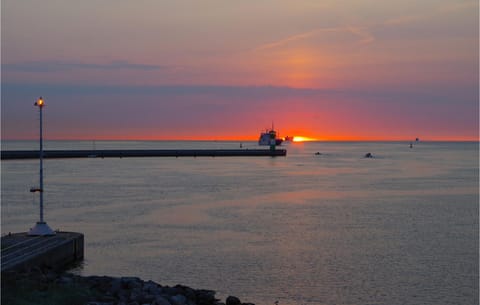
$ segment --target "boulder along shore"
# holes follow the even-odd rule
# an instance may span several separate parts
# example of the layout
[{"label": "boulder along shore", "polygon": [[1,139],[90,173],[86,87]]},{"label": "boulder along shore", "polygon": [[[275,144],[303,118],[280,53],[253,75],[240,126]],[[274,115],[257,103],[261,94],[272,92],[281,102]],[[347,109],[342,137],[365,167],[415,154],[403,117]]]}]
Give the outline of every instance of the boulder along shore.
[{"label": "boulder along shore", "polygon": [[146,281],[136,277],[85,276],[78,275],[66,272],[60,272],[49,269],[36,268],[25,272],[10,272],[2,273],[2,281],[1,303],[14,305],[18,304],[81,305],[255,305],[251,303],[243,303],[236,296],[230,296],[223,302],[215,297],[215,290],[195,289],[181,285],[171,287],[162,285],[150,280]]}]

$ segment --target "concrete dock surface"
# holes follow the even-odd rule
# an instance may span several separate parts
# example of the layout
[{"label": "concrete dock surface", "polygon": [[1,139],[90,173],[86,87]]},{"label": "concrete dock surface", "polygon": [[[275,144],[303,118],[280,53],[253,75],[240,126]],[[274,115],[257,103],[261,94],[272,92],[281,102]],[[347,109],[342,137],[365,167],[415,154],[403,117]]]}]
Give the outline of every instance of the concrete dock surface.
[{"label": "concrete dock surface", "polygon": [[83,259],[84,253],[84,238],[83,234],[74,232],[56,232],[56,235],[50,236],[30,236],[26,232],[22,233],[10,233],[1,237],[1,272],[23,270],[27,270],[36,267],[47,267],[55,269],[60,269],[69,264]]}]

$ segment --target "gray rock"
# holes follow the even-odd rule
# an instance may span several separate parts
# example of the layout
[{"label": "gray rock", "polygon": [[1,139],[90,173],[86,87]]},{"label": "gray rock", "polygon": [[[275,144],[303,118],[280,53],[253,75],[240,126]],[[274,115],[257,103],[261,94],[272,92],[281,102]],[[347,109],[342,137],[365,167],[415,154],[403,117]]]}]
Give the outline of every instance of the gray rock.
[{"label": "gray rock", "polygon": [[132,289],[130,293],[130,299],[132,302],[135,301],[139,302],[139,300],[142,296],[143,295],[143,291],[141,289],[137,288],[133,289]]},{"label": "gray rock", "polygon": [[117,297],[119,300],[119,301],[127,303],[129,301],[130,295],[129,291],[127,290],[120,290],[117,295]]},{"label": "gray rock", "polygon": [[45,275],[45,277],[46,281],[51,282],[55,281],[57,279],[58,275],[57,273],[52,271],[48,271]]},{"label": "gray rock", "polygon": [[180,293],[183,295],[189,300],[193,301],[194,304],[196,300],[196,297],[195,290],[187,286],[180,285],[176,285],[175,288],[178,289],[179,289]]},{"label": "gray rock", "polygon": [[136,300],[141,304],[151,304],[156,298],[156,296],[151,294],[145,294],[145,293],[138,296]]},{"label": "gray rock", "polygon": [[73,283],[73,281],[74,281],[72,277],[66,276],[61,276],[57,281],[58,284],[62,284],[67,285]]},{"label": "gray rock", "polygon": [[173,305],[186,305],[186,301],[187,301],[186,297],[184,295],[178,294],[179,295],[171,296],[170,299],[170,303]]},{"label": "gray rock", "polygon": [[144,291],[150,294],[156,295],[160,295],[162,293],[162,289],[161,286],[156,283],[152,281],[147,281],[149,282],[144,283],[143,287],[143,291]]},{"label": "gray rock", "polygon": [[179,288],[166,286],[162,288],[162,293],[172,296],[176,295],[181,293],[181,290]]},{"label": "gray rock", "polygon": [[106,295],[103,295],[97,300],[100,301],[103,303],[116,303],[117,299],[115,297]]},{"label": "gray rock", "polygon": [[120,279],[116,278],[113,278],[111,282],[110,291],[112,294],[113,295],[118,296],[120,291],[122,290],[122,283]]},{"label": "gray rock", "polygon": [[131,289],[138,288],[142,288],[142,280],[141,280],[137,277],[122,277],[121,280],[122,283],[125,288]]},{"label": "gray rock", "polygon": [[215,304],[216,301],[218,301],[215,297],[215,291],[209,290],[205,290],[201,289],[195,291],[196,296],[197,304],[201,305],[206,304]]},{"label": "gray rock", "polygon": [[90,277],[86,277],[86,280],[92,288],[100,290],[101,292],[105,292],[109,290],[111,284],[111,279],[110,277],[102,276],[88,276]]},{"label": "gray rock", "polygon": [[152,301],[152,305],[171,305],[171,304],[168,300],[161,296],[157,296],[153,302]]},{"label": "gray rock", "polygon": [[240,299],[234,296],[231,296],[227,297],[226,301],[226,305],[241,305],[241,303]]}]

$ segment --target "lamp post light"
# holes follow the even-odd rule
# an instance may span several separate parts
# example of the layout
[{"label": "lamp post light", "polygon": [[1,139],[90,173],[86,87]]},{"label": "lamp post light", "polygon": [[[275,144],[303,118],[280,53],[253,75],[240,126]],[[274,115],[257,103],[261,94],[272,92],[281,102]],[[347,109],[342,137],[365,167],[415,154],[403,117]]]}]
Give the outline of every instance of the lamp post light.
[{"label": "lamp post light", "polygon": [[40,146],[39,153],[40,169],[39,176],[40,183],[39,188],[31,188],[30,191],[33,192],[40,192],[40,220],[36,223],[34,227],[30,229],[28,235],[43,236],[54,235],[56,234],[48,225],[44,220],[43,205],[43,194],[44,190],[43,185],[43,133],[42,110],[44,106],[44,102],[41,96],[35,103],[34,105],[39,107],[40,123],[40,127],[39,129],[40,133],[39,138]]}]

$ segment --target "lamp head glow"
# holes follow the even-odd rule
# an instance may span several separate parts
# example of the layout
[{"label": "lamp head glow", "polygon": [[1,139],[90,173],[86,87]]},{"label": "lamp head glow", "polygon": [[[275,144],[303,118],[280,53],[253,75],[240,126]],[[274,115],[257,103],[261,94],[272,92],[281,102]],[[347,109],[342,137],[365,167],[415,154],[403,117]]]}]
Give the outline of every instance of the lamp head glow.
[{"label": "lamp head glow", "polygon": [[35,105],[41,108],[44,106],[44,102],[42,97],[40,97],[34,105]]}]

